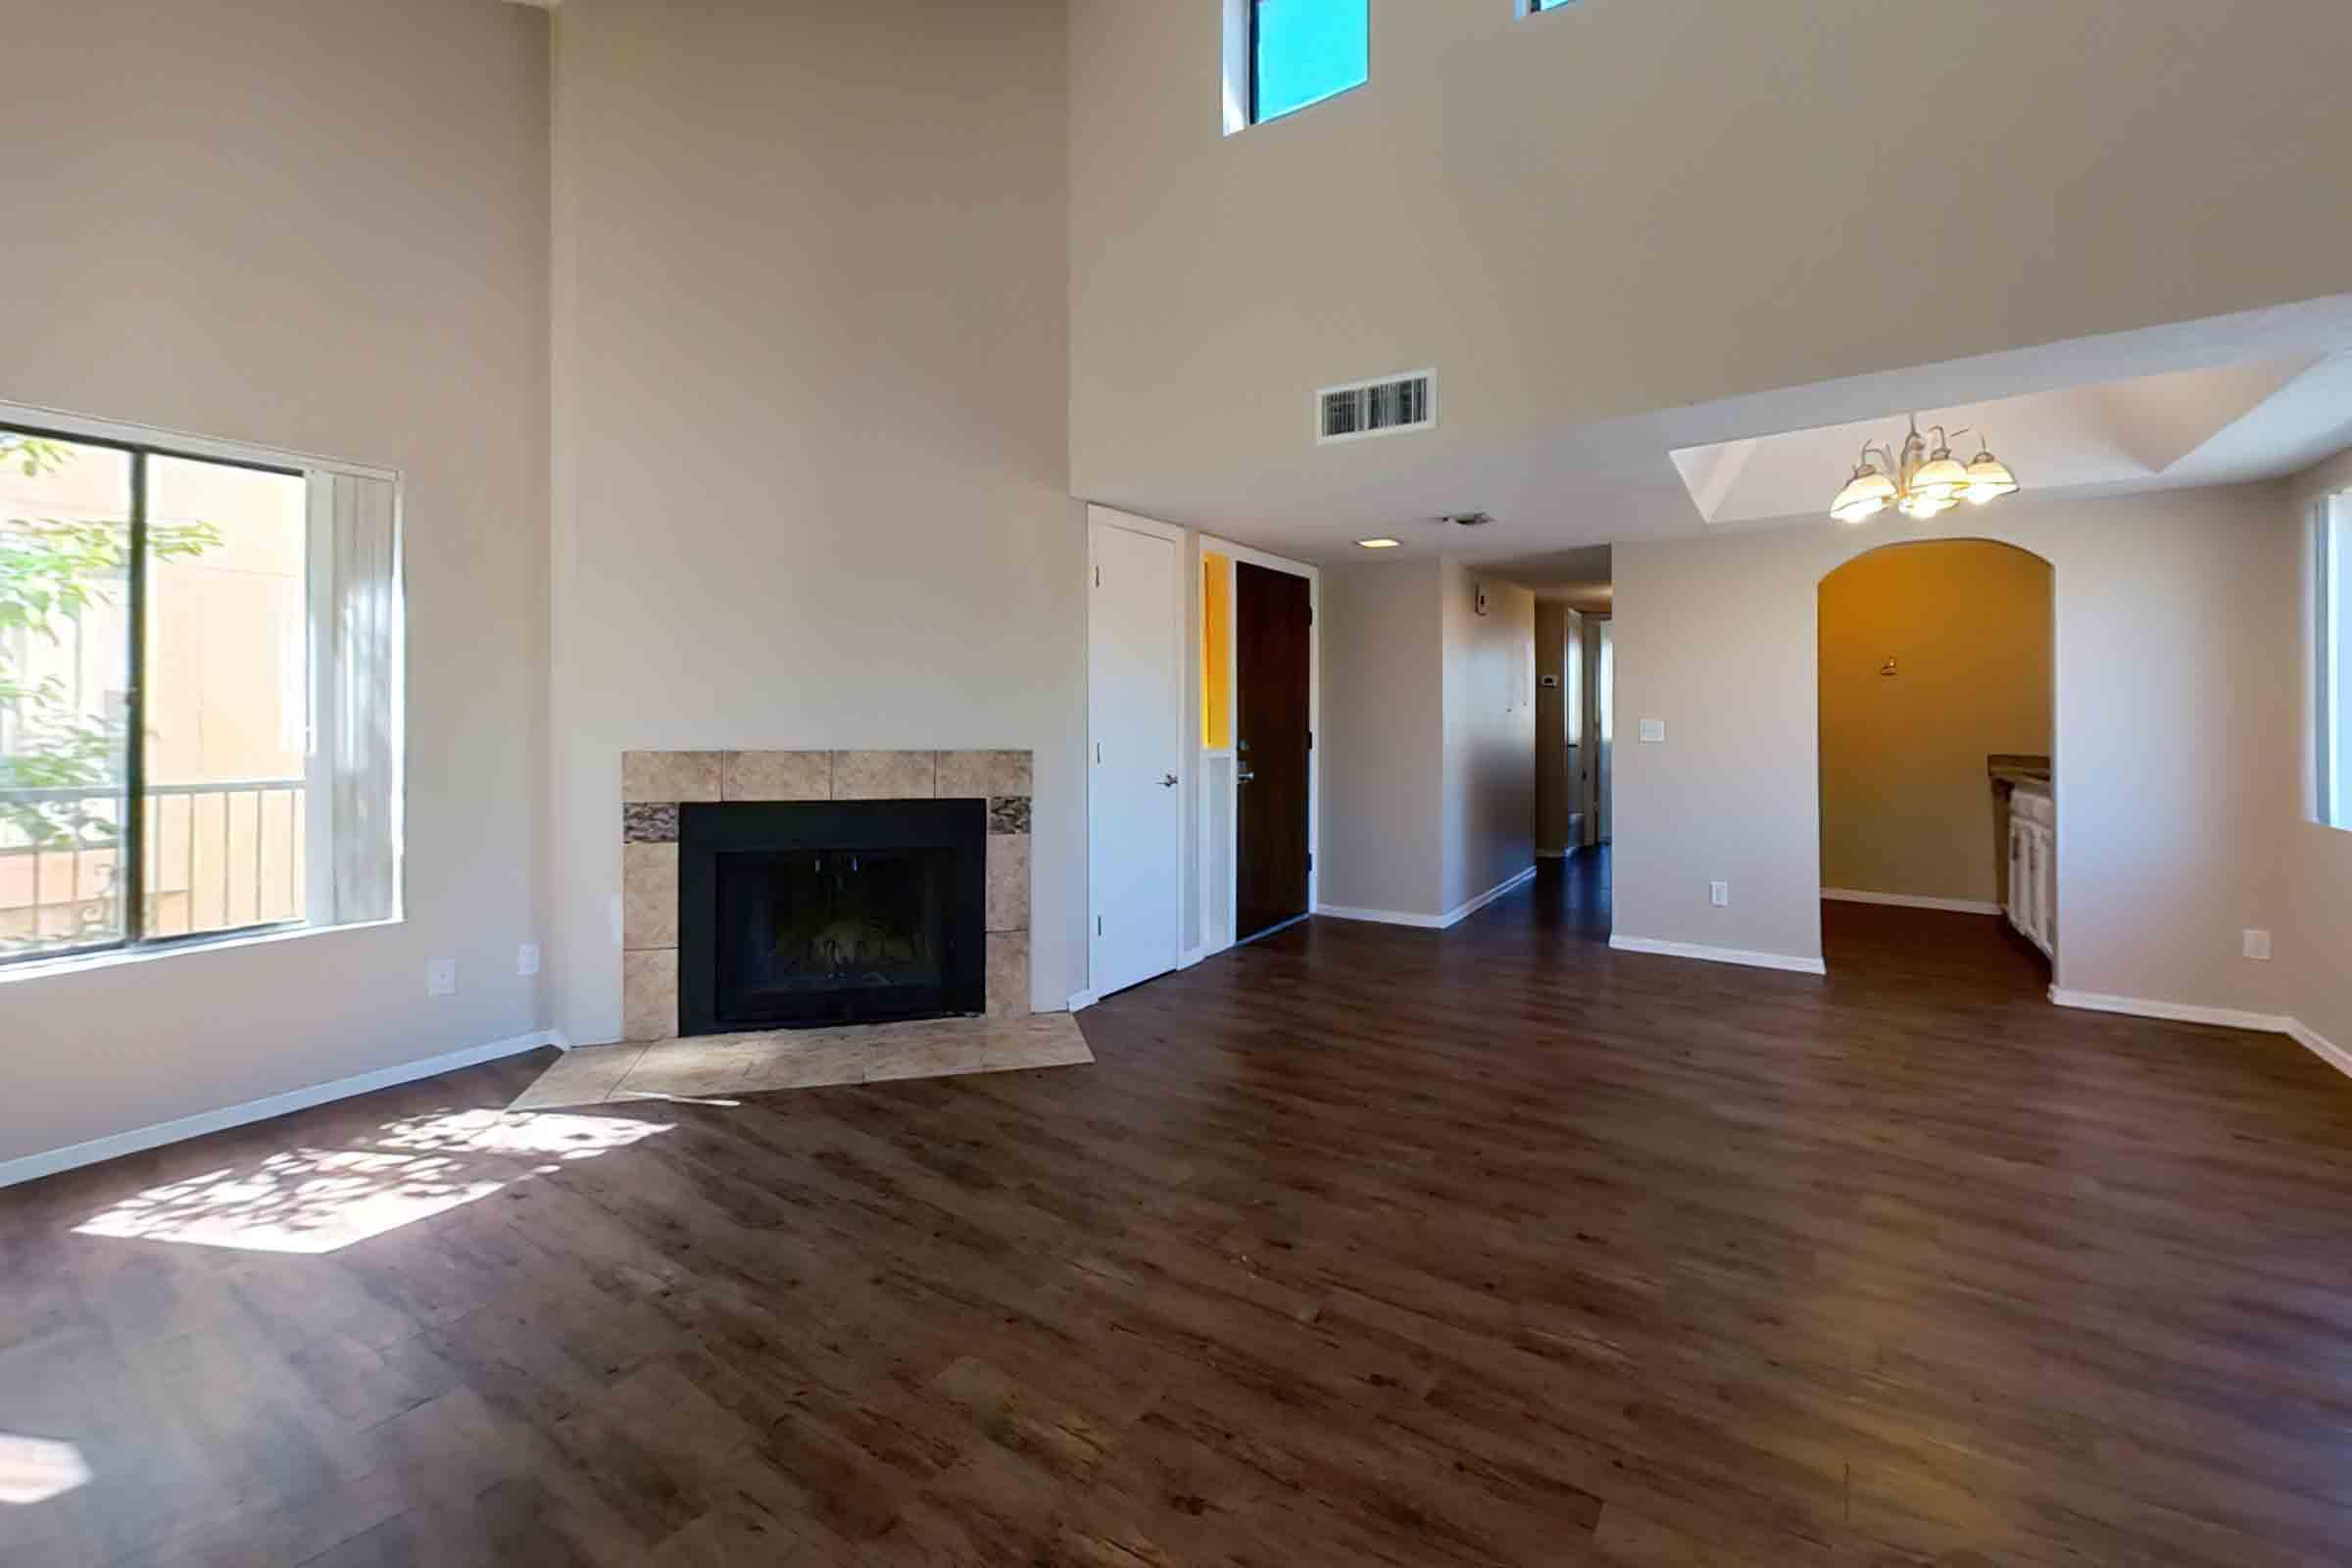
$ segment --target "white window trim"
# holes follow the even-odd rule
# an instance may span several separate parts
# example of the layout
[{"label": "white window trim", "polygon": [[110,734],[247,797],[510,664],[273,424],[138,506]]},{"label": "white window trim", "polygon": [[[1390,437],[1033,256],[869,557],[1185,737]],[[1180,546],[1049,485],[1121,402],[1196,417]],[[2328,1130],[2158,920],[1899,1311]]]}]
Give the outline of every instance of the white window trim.
[{"label": "white window trim", "polygon": [[266,466],[333,471],[400,483],[400,470],[292,450],[191,434],[171,428],[109,420],[41,406],[0,402],[0,423],[27,424],[52,430],[62,435],[170,449],[173,454]]},{"label": "white window trim", "polygon": [[[312,495],[326,476],[338,473],[392,484],[396,537],[401,537],[406,494],[400,469],[298,451],[190,433],[167,427],[106,419],[44,406],[0,401],[0,422],[48,430],[63,436],[129,444],[193,458],[304,470]],[[387,918],[231,931],[0,964],[1,985],[313,937],[400,925],[406,918],[405,854],[406,733],[395,738],[401,764],[395,795],[394,914]],[[318,570],[319,511],[312,504],[306,554],[313,564],[309,584],[312,712],[306,780],[318,801],[318,770],[319,633],[326,607],[323,575]],[[316,809],[306,815],[309,908],[322,908],[320,871],[331,867],[330,812]],[[405,724],[405,619],[393,662],[394,709]]]},{"label": "white window trim", "polygon": [[2352,540],[2352,489],[2315,498],[2311,512],[2312,615],[2312,703],[2309,710],[2312,738],[2313,819],[2323,826],[2352,832],[2352,681],[2347,680],[2348,662],[2352,662],[2352,605],[2345,591],[2346,579],[2352,576],[2352,560],[2343,559]]},{"label": "white window trim", "polygon": [[1222,135],[1231,136],[1250,127],[1250,0],[1222,0],[1223,15],[1221,34],[1223,42],[1221,79]]}]

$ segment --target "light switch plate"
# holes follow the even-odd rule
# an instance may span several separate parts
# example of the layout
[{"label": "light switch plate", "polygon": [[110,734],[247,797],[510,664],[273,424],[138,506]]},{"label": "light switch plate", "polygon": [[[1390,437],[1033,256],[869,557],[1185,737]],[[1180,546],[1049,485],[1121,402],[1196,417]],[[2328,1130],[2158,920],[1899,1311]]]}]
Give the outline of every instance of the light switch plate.
[{"label": "light switch plate", "polygon": [[1639,721],[1639,739],[1641,743],[1649,744],[1663,743],[1665,739],[1665,725],[1663,719],[1643,718]]},{"label": "light switch plate", "polygon": [[458,967],[455,958],[441,958],[428,961],[427,969],[427,995],[435,997],[454,996],[458,990]]},{"label": "light switch plate", "polygon": [[2261,961],[2269,961],[2273,956],[2272,934],[2267,930],[2249,928],[2243,931],[2243,955],[2246,958]]},{"label": "light switch plate", "polygon": [[541,970],[541,949],[539,943],[520,944],[517,953],[517,975],[522,976],[536,976]]},{"label": "light switch plate", "polygon": [[1710,882],[1710,902],[1714,907],[1729,907],[1729,885],[1727,881],[1718,880]]}]

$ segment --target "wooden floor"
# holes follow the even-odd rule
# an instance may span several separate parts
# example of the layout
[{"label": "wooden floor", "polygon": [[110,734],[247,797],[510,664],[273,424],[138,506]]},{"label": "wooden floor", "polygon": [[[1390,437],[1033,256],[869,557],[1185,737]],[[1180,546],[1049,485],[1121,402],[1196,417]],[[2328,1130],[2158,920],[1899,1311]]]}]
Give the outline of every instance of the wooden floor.
[{"label": "wooden floor", "polygon": [[504,1063],[0,1194],[0,1563],[45,1568],[90,1563],[535,1564],[2228,1564],[2352,1562],[2352,1087],[2286,1040],[2052,1009],[2039,963],[1990,919],[1832,906],[1828,980],[1609,953],[1592,866],[1560,868],[1446,935],[1319,920],[1087,1012],[1097,1066],[498,1119],[544,1059]]}]

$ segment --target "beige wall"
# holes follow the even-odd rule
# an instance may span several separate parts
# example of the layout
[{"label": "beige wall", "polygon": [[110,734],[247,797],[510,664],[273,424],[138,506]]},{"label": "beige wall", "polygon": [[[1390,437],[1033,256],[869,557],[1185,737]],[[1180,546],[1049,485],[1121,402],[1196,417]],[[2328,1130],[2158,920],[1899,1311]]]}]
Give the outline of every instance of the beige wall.
[{"label": "beige wall", "polygon": [[[1435,921],[1532,864],[1535,771],[1534,662],[1535,601],[1531,591],[1497,579],[1484,578],[1451,561],[1411,561],[1329,567],[1323,576],[1322,658],[1323,744],[1320,906]],[[1476,615],[1473,593],[1480,580],[1489,588],[1490,614]]]},{"label": "beige wall", "polygon": [[[398,467],[405,480],[409,631],[407,923],[0,983],[9,1093],[0,1108],[0,1161],[515,1036],[545,1024],[538,981],[515,976],[515,947],[539,936],[537,823],[543,751],[547,192],[547,17],[480,0],[188,0],[170,6],[95,0],[73,6],[14,4],[1,30],[0,141],[14,150],[0,175],[0,296],[12,301],[0,399]],[[422,970],[434,956],[460,960],[461,994],[428,1000]]]},{"label": "beige wall", "polygon": [[[1819,591],[1819,732],[1823,885],[1830,888],[1993,905],[1999,900],[1993,799],[1985,774],[1988,754],[2049,754],[2052,716],[2052,571],[2047,562],[2022,551],[1980,541],[1946,539],[1874,550],[1825,576]],[[1890,658],[1897,673],[1881,674]]]},{"label": "beige wall", "polygon": [[[1535,600],[1532,591],[1447,561],[1440,566],[1444,646],[1444,878],[1440,908],[1448,913],[1526,870],[1534,861],[1535,758]],[[1489,612],[1476,613],[1476,594],[1485,587]]]},{"label": "beige wall", "polygon": [[2340,78],[2352,46],[2352,8],[2332,0],[2216,6],[2205,0],[1968,0],[1942,7],[1821,0],[1800,9],[1742,0],[1605,0],[1520,21],[1507,0],[1373,0],[1370,85],[1271,124],[1224,137],[1219,114],[1220,5],[1072,0],[1072,470],[1080,493],[1135,503],[1203,467],[1312,463],[1317,472],[1388,461],[1395,452],[1305,446],[1310,389],[1344,378],[1435,366],[1441,373],[1441,429],[1412,439],[1424,467],[1593,419],[2342,292],[2352,242],[2352,105]]},{"label": "beige wall", "polygon": [[1321,809],[1318,900],[1324,906],[1433,916],[1443,913],[1444,843],[1440,828],[1444,810],[1445,675],[1437,561],[1346,565],[1324,569],[1318,653],[1321,661]]},{"label": "beige wall", "polygon": [[618,886],[617,767],[624,748],[1033,748],[1037,771],[1033,1003],[1057,1007],[1085,984],[1084,530],[1066,476],[1066,58],[1059,0],[883,0],[858,5],[569,0],[557,15],[556,389],[553,768],[559,1020],[577,1041],[618,1034],[618,952],[609,908]]},{"label": "beige wall", "polygon": [[[1931,536],[1984,536],[2039,554],[2055,566],[2056,769],[2062,986],[2077,991],[2276,1013],[2286,997],[2281,967],[2240,957],[2241,928],[2278,926],[2277,825],[2292,808],[2292,771],[2275,760],[2294,755],[2295,586],[2280,486],[2246,487],[2077,502],[2019,497]],[[1846,528],[1829,523],[1617,549],[1616,562],[1618,723],[1614,909],[1617,935],[1803,957],[1820,956],[1817,723],[1817,586],[1826,572],[1895,535],[1890,525]],[[1642,717],[1664,719],[1667,742],[1645,746],[1635,739]],[[1709,907],[1708,880],[1731,881],[1731,906]]]},{"label": "beige wall", "polygon": [[2288,1011],[2336,1047],[2352,1051],[2352,832],[2320,824],[2312,815],[2315,768],[2311,747],[2314,659],[2309,609],[2314,576],[2308,514],[2313,500],[2352,487],[2352,451],[2311,470],[2286,487],[2286,518],[2280,533],[2280,546],[2301,592],[2298,602],[2302,607],[2299,678],[2289,684],[2300,694],[2295,715],[2303,742],[2290,754],[2298,760],[2296,807],[2287,817],[2279,863],[2285,913],[2278,951],[2286,968],[2290,995]]}]

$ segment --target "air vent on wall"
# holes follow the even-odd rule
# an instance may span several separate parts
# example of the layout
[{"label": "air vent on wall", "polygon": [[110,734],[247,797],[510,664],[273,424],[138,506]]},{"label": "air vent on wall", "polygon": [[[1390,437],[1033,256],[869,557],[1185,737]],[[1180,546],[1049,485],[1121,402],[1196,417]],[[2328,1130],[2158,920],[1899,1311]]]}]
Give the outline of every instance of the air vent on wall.
[{"label": "air vent on wall", "polygon": [[1318,445],[1435,427],[1435,371],[1422,371],[1381,379],[1323,388],[1317,392]]}]

